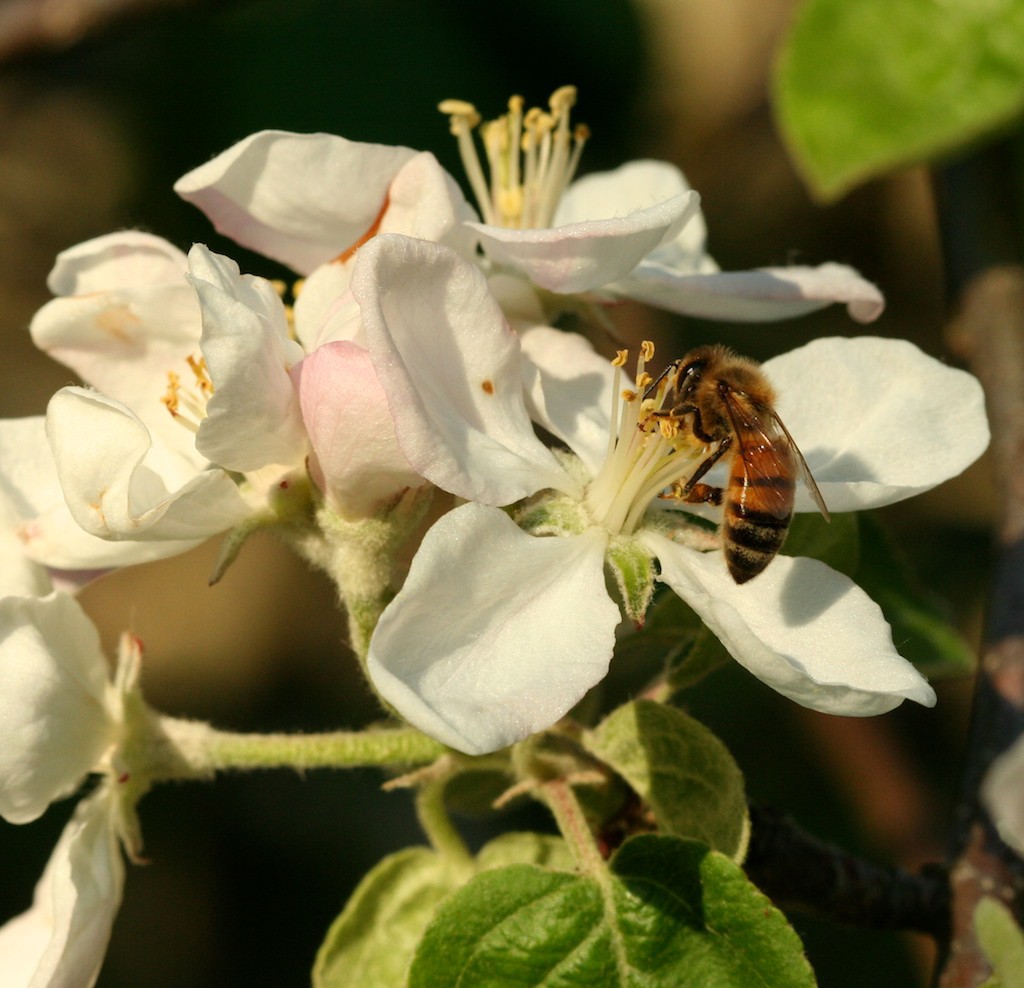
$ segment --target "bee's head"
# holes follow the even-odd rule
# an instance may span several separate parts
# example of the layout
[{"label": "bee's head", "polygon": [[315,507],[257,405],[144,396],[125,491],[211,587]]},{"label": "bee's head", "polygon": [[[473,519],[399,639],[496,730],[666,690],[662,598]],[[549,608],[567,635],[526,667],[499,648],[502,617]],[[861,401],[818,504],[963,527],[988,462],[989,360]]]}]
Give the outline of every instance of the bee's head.
[{"label": "bee's head", "polygon": [[686,358],[681,362],[672,380],[672,386],[678,400],[685,401],[691,397],[702,379],[711,359],[710,355],[702,354]]}]

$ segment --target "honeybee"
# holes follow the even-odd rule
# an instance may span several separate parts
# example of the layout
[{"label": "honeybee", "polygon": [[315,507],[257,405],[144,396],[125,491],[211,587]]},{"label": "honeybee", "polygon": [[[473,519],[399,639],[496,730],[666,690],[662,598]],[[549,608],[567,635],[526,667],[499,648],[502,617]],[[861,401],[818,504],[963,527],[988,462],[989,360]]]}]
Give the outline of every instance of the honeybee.
[{"label": "honeybee", "polygon": [[[665,496],[692,503],[710,503],[723,506],[722,539],[727,568],[738,585],[746,582],[763,571],[782,547],[792,516],[798,473],[827,522],[830,516],[821,494],[793,438],[774,409],[775,393],[758,364],[717,345],[700,347],[670,365],[652,387],[667,376],[671,407],[655,414],[686,422],[695,437],[711,451],[685,483],[677,481]],[[729,477],[725,489],[702,483],[702,478],[727,453],[731,455]]]}]

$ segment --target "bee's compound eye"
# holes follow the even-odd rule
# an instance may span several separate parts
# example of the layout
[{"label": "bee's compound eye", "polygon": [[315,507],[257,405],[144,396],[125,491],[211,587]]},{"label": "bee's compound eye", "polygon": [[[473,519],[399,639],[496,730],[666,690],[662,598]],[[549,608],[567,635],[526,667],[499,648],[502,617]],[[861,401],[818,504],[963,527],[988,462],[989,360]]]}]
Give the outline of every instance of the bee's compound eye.
[{"label": "bee's compound eye", "polygon": [[681,366],[675,378],[675,387],[677,391],[683,390],[695,384],[700,378],[708,363],[704,358],[691,361]]}]

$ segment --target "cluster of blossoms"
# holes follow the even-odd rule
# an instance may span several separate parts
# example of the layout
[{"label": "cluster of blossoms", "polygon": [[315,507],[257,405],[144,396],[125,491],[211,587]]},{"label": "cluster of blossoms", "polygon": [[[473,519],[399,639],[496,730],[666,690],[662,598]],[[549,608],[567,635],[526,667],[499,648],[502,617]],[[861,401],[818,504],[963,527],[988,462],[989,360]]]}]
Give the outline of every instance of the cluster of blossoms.
[{"label": "cluster of blossoms", "polygon": [[[68,824],[29,911],[0,929],[0,968],[25,972],[20,984],[87,984],[98,969],[124,878],[118,842],[134,857],[140,848],[134,805],[158,770],[131,754],[152,745],[156,721],[136,692],[138,647],[127,637],[113,685],[108,682],[94,633],[70,593],[105,570],[169,556],[224,533],[220,572],[255,528],[273,527],[334,578],[350,618],[353,646],[378,694],[409,724],[469,755],[495,751],[557,723],[606,673],[621,626],[640,626],[659,581],[681,597],[741,664],[786,696],[821,711],[857,715],[881,713],[908,699],[933,704],[932,688],[896,651],[881,611],[852,581],[817,560],[778,556],[757,579],[741,586],[730,577],[706,509],[658,496],[698,468],[710,450],[691,434],[654,427],[667,389],[651,385],[649,346],[627,378],[628,355],[606,360],[583,337],[554,327],[560,315],[633,299],[687,315],[748,321],[787,318],[840,302],[860,323],[876,319],[884,306],[877,288],[841,264],[721,273],[707,252],[698,197],[672,165],[646,160],[573,181],[585,132],[568,124],[574,92],[555,93],[549,111],[524,112],[520,100],[483,129],[489,181],[472,145],[476,113],[467,103],[445,103],[478,201],[479,215],[431,154],[320,135],[259,132],[180,179],[175,189],[236,242],[288,266],[301,278],[291,295],[198,244],[186,255],[159,237],[131,231],[101,237],[60,254],[49,282],[55,297],[32,320],[32,340],[85,382],[54,394],[45,417],[0,422],[0,538],[7,540],[0,609],[0,813],[12,822],[28,822],[94,772],[102,778]],[[989,441],[981,392],[974,379],[897,340],[823,339],[764,364],[784,419],[833,513],[882,506],[927,489],[964,470]],[[415,529],[435,489],[460,499],[425,533],[401,587],[393,587],[395,550]],[[804,490],[797,491],[796,511],[817,510]]]}]

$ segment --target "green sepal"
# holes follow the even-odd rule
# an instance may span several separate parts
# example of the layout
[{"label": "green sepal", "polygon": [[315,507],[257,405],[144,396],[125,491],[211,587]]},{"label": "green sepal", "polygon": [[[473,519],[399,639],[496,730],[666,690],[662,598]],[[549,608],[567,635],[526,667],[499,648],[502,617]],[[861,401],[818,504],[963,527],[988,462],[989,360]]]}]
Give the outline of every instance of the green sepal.
[{"label": "green sepal", "polygon": [[647,835],[628,840],[599,875],[555,872],[528,865],[516,865],[480,874],[441,905],[415,956],[408,981],[410,988],[491,988],[534,988],[591,984],[609,988],[677,988],[682,985],[746,988],[755,984],[784,988],[810,988],[816,983],[796,935],[781,914],[732,861],[697,842],[670,836]]},{"label": "green sepal", "polygon": [[528,864],[543,868],[569,869],[572,865],[572,856],[561,838],[531,833],[511,833],[500,836],[483,847],[473,862],[458,861],[423,847],[409,848],[384,858],[364,878],[330,929],[316,957],[312,978],[313,988],[391,988],[403,984],[417,946],[440,903],[477,873],[514,864]]},{"label": "green sepal", "polygon": [[648,549],[634,538],[615,538],[610,541],[606,557],[608,565],[614,577],[627,616],[635,626],[640,627],[644,624],[646,612],[653,596],[656,576],[654,559]]},{"label": "green sepal", "polygon": [[514,521],[527,533],[538,536],[560,536],[580,534],[590,528],[591,522],[585,509],[579,501],[556,492],[544,491],[518,505],[511,513]]},{"label": "green sepal", "polygon": [[932,0],[857,0],[809,0],[801,5],[779,59],[773,85],[774,102],[782,134],[804,178],[819,198],[831,201],[870,177],[948,154],[1018,117],[1024,109],[1024,5],[1017,0],[937,4]]},{"label": "green sepal", "polygon": [[992,975],[981,988],[1024,988],[1024,934],[1009,908],[1003,903],[991,897],[984,897],[976,906],[973,918],[975,932],[979,942],[992,968]]},{"label": "green sepal", "polygon": [[310,533],[314,530],[317,499],[316,491],[306,473],[295,472],[280,479],[276,486],[267,496],[268,506],[262,511],[249,517],[226,533],[222,540],[216,561],[208,580],[211,586],[217,583],[237,557],[248,538],[256,532],[266,530],[285,532],[294,537],[299,533]]},{"label": "green sepal", "polygon": [[662,833],[696,839],[740,862],[744,856],[750,831],[743,775],[723,743],[703,725],[676,708],[644,699],[621,706],[582,739],[585,748],[620,774],[650,807]]}]

